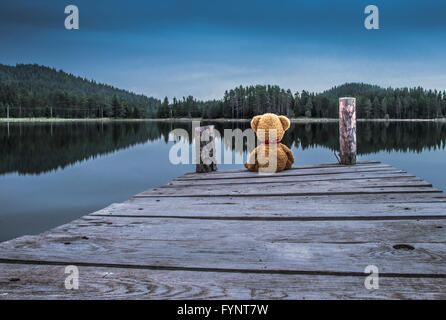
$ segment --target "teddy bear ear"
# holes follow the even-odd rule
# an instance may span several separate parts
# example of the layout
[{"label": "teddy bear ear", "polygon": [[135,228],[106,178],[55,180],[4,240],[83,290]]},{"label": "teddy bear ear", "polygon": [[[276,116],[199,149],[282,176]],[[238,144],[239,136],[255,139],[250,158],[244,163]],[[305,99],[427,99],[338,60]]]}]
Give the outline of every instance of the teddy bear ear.
[{"label": "teddy bear ear", "polygon": [[257,131],[258,124],[262,116],[258,115],[260,116],[256,116],[252,119],[251,124],[251,128],[255,131]]},{"label": "teddy bear ear", "polygon": [[290,121],[287,117],[283,116],[279,116],[279,120],[281,121],[283,129],[286,131],[288,128],[289,130],[290,125]]}]

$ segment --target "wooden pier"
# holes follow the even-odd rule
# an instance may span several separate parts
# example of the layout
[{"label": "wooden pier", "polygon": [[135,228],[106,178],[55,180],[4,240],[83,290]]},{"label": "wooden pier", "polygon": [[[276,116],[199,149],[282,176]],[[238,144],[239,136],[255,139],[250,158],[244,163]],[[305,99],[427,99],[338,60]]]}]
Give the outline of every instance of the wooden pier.
[{"label": "wooden pier", "polygon": [[[171,181],[168,185],[141,193],[123,203],[113,205],[39,235],[22,237],[0,244],[0,299],[287,299],[446,299],[446,195],[421,179],[385,164],[366,162],[352,166],[330,165],[304,166],[267,176],[245,171],[223,171],[200,174],[190,173]],[[65,289],[65,269],[69,264],[79,267],[79,290]],[[366,289],[364,283],[366,278],[365,267],[375,265],[379,271],[379,289]]]}]

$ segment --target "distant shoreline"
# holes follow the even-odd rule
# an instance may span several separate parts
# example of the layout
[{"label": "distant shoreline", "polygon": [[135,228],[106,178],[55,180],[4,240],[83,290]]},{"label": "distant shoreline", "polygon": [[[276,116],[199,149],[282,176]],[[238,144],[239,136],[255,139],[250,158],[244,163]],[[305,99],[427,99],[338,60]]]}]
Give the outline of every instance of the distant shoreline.
[{"label": "distant shoreline", "polygon": [[[0,118],[0,123],[5,123],[9,122],[13,123],[22,122],[30,123],[39,122],[189,122],[194,121],[223,123],[226,122],[250,122],[252,119],[229,119],[223,118],[213,119],[191,118],[169,118],[147,119],[124,119],[102,118],[8,118]],[[360,122],[446,122],[446,118],[437,118],[435,119],[356,119]],[[332,118],[290,118],[291,123],[319,123],[338,122],[338,119]]]}]

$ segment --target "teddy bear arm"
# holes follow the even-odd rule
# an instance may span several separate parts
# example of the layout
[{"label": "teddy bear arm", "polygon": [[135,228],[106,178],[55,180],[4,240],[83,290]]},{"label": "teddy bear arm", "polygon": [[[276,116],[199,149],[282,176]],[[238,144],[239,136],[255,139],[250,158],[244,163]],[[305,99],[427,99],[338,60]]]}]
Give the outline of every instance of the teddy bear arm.
[{"label": "teddy bear arm", "polygon": [[258,171],[258,167],[257,156],[258,148],[255,148],[251,153],[248,160],[245,164],[245,167],[250,171]]},{"label": "teddy bear arm", "polygon": [[282,148],[286,154],[288,158],[286,166],[287,169],[291,167],[294,162],[295,161],[294,156],[292,152],[287,146],[283,145],[282,144]]}]

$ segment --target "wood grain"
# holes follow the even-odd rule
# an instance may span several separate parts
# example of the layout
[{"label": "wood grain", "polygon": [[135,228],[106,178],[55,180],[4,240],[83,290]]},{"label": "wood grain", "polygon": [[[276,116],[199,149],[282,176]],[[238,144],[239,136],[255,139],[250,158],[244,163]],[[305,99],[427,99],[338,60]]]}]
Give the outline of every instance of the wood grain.
[{"label": "wood grain", "polygon": [[354,218],[372,219],[387,218],[399,219],[403,217],[417,219],[421,219],[434,216],[439,217],[446,217],[446,202],[428,202],[429,198],[424,202],[411,202],[405,201],[393,203],[386,199],[379,201],[378,198],[372,206],[368,203],[353,203],[342,201],[310,201],[289,197],[281,197],[273,201],[268,201],[263,198],[239,198],[235,197],[226,199],[192,198],[180,198],[172,202],[170,198],[157,199],[153,198],[135,198],[127,202],[114,204],[96,212],[92,215],[110,216],[161,217],[194,217],[251,219],[258,218],[298,218],[315,219],[342,218],[346,220]]},{"label": "wood grain", "polygon": [[260,176],[265,177],[302,176],[313,175],[322,175],[348,173],[377,172],[391,172],[400,171],[388,165],[365,165],[356,167],[356,166],[338,166],[318,168],[313,168],[309,167],[305,169],[291,169],[272,174],[261,174],[254,172],[245,171],[235,172],[220,171],[209,173],[184,175],[178,178],[178,180],[193,180],[216,179],[221,179],[250,178],[255,179]]},{"label": "wood grain", "polygon": [[[372,264],[377,265],[383,273],[444,275],[446,259],[446,220],[370,221],[244,221],[222,220],[193,220],[187,219],[85,217],[37,236],[26,236],[0,244],[0,259],[34,260],[76,263],[141,265],[156,267],[173,267],[189,269],[200,268],[216,270],[225,269],[330,272],[362,272],[365,266]],[[397,250],[392,247],[398,244],[407,244],[413,246],[415,250]]]},{"label": "wood grain", "polygon": [[64,299],[68,300],[79,299],[247,299],[318,299],[446,299],[446,278],[414,278],[380,277],[378,290],[367,290],[364,286],[365,276],[290,275],[286,274],[263,274],[208,272],[173,271],[101,267],[79,267],[79,290],[67,290],[64,286],[66,274],[64,274],[65,266],[31,265],[2,264],[0,276],[0,300],[15,299]]},{"label": "wood grain", "polygon": [[[346,204],[363,203],[371,205],[377,203],[437,203],[446,201],[446,193],[418,193],[410,194],[400,193],[398,194],[358,194],[354,196],[342,194],[327,194],[296,197],[292,195],[287,195],[277,196],[274,198],[275,202],[286,201],[291,201],[290,204],[297,203],[301,205],[305,205],[313,203],[328,203],[335,204],[342,203]],[[230,195],[218,197],[218,200],[210,200],[209,197],[201,197],[179,198],[166,196],[165,198],[159,197],[148,198],[134,197],[122,203],[142,203],[159,202],[164,201],[164,206],[168,200],[171,203],[178,201],[179,204],[219,204],[228,202],[231,203],[253,203],[258,202],[266,204],[273,201],[265,201],[265,198],[261,196],[246,197],[242,199]]]},{"label": "wood grain", "polygon": [[314,185],[298,188],[296,186],[284,189],[280,186],[263,184],[245,188],[235,185],[231,188],[212,188],[199,186],[192,188],[179,188],[175,189],[169,188],[156,188],[136,195],[133,197],[225,197],[229,196],[236,197],[247,197],[251,196],[262,197],[268,197],[288,195],[298,197],[307,196],[330,195],[351,195],[378,194],[398,194],[407,193],[411,194],[432,193],[442,193],[442,191],[431,187],[426,187],[417,185],[411,186],[383,185],[385,184],[364,186],[358,185],[347,185],[341,190],[338,185],[327,183],[323,186],[322,183],[318,185]]},{"label": "wood grain", "polygon": [[266,177],[260,176],[255,179],[248,178],[220,179],[203,179],[199,181],[183,179],[175,179],[168,183],[165,187],[189,186],[194,185],[194,186],[203,185],[222,185],[245,184],[279,183],[294,182],[330,181],[358,180],[375,179],[392,179],[396,180],[409,178],[420,179],[403,171],[398,170],[389,172],[386,171],[382,172],[349,173],[341,173],[334,175],[330,174],[326,175],[320,175],[314,176],[310,175],[306,176],[288,176],[278,179],[275,177],[268,176]]},{"label": "wood grain", "polygon": [[[332,168],[332,167],[336,168],[341,166],[337,163],[329,163],[325,164],[321,164],[303,165],[295,165],[291,168],[287,170],[303,170],[307,169],[328,168]],[[364,166],[370,166],[381,165],[390,166],[377,161],[366,161],[362,162],[358,162],[357,164],[353,165],[342,165],[343,168],[356,168]],[[243,173],[247,171],[244,167],[243,169],[239,169],[225,170],[217,172],[213,172],[216,174],[221,173],[226,173],[224,174],[231,173]],[[199,176],[202,174],[198,174],[194,172],[189,172],[182,175],[185,176]]]}]

